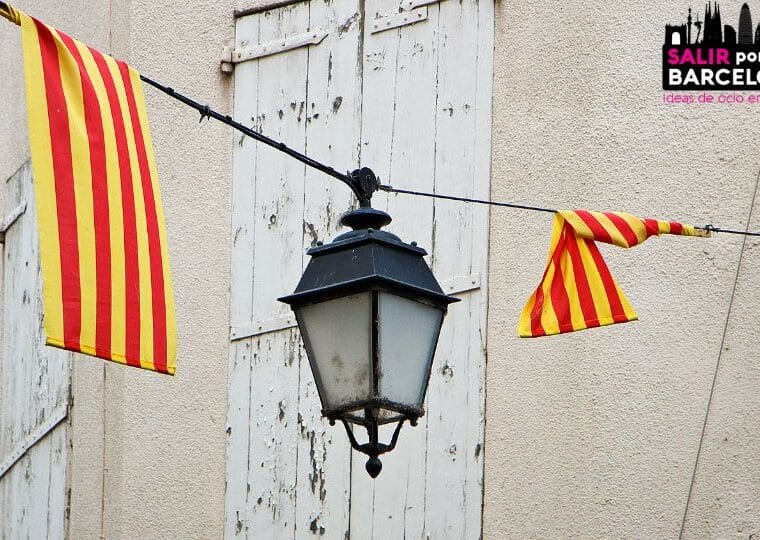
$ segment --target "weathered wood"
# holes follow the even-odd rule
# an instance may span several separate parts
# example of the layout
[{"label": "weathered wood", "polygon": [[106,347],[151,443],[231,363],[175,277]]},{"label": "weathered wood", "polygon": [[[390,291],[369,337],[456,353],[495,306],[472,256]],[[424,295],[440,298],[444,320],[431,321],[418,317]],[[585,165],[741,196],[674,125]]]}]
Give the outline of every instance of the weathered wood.
[{"label": "weathered wood", "polygon": [[[372,205],[391,211],[394,232],[429,249],[431,263],[447,292],[460,294],[464,301],[451,307],[434,364],[425,417],[416,428],[404,427],[396,450],[383,457],[384,472],[373,482],[364,471],[365,456],[351,452],[341,427],[329,427],[321,417],[316,388],[290,312],[274,299],[293,290],[308,259],[303,252],[319,240],[328,241],[337,233],[338,215],[352,204],[348,190],[318,173],[288,164],[270,150],[241,139],[235,153],[232,291],[227,477],[226,536],[395,538],[400,537],[479,537],[481,508],[487,268],[487,209],[378,192]],[[486,198],[489,192],[492,2],[426,2],[427,21],[372,35],[373,20],[399,10],[399,0],[354,0],[343,2],[307,2],[261,13],[238,20],[236,46],[276,39],[318,27],[330,32],[321,44],[240,65],[236,72],[236,116],[325,162],[348,169],[359,164],[373,168],[384,183]]]},{"label": "weathered wood", "polygon": [[[45,429],[48,423],[57,420],[54,415],[68,406],[70,353],[45,347],[42,323],[42,302],[37,230],[31,170],[28,165],[21,169],[9,183],[8,202],[13,209],[27,202],[27,210],[7,232],[4,247],[4,318],[1,392],[3,407],[0,413],[0,461],[13,458],[10,454],[15,449],[23,446],[36,431]],[[69,423],[61,422],[46,436],[24,453],[0,479],[0,538],[63,538],[65,534],[66,480]]]},{"label": "weathered wood", "polygon": [[[233,326],[230,333],[230,340],[234,342],[269,333],[286,330],[296,326],[295,316],[291,314],[272,319],[255,321],[250,323]],[[442,288],[447,294],[455,296],[463,294],[480,288],[480,274],[474,274],[470,276],[464,276],[441,281],[440,283]],[[322,237],[324,235],[319,235],[315,227],[313,232],[311,228],[313,224],[306,222],[305,226],[309,231],[309,242],[313,242],[313,238]],[[331,233],[327,233],[325,237],[329,237]]]},{"label": "weathered wood", "polygon": [[59,424],[67,419],[68,413],[68,407],[65,405],[58,407],[55,411],[51,412],[45,422],[38,426],[5,455],[3,460],[0,464],[0,479],[26,454],[35,446],[46,438]]},{"label": "weathered wood", "polygon": [[[407,26],[394,31],[365,35],[365,88],[374,87],[376,92],[386,92],[377,108],[369,104],[365,95],[366,116],[363,121],[363,139],[369,143],[364,163],[373,168],[377,163],[387,164],[386,180],[392,184],[412,182],[416,189],[433,192],[435,184],[435,131],[438,6],[432,6],[427,13],[428,20],[422,24]],[[353,493],[357,494],[352,512],[352,531],[359,538],[381,538],[424,537],[425,480],[426,446],[428,415],[422,417],[416,427],[406,425],[401,432],[397,448],[383,457],[383,472],[373,483],[364,470],[365,456],[357,453],[354,457]],[[431,198],[426,200],[394,195],[389,198],[388,209],[394,220],[392,228],[405,242],[415,241],[433,253],[434,202]],[[374,3],[368,15],[368,25],[378,15],[384,15],[398,9],[398,1]],[[395,56],[386,56],[382,64],[375,64],[383,51],[395,51]],[[382,431],[385,441],[390,438],[389,428]]]}]

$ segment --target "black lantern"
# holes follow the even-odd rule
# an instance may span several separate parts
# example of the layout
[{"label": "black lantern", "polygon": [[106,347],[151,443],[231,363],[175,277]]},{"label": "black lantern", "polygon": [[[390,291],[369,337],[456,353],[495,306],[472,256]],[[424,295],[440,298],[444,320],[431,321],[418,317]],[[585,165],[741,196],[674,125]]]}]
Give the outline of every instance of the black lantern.
[{"label": "black lantern", "polygon": [[[378,456],[394,449],[402,424],[408,420],[413,426],[424,413],[423,404],[440,329],[449,304],[459,300],[445,295],[423,258],[427,253],[414,243],[406,244],[393,234],[379,229],[391,222],[389,214],[369,207],[371,189],[359,192],[370,195],[360,202],[363,206],[342,216],[341,223],[354,229],[335,238],[331,243],[311,248],[307,253],[312,257],[294,293],[279,300],[291,306],[295,314],[322,403],[322,413],[333,425],[337,420],[343,423],[353,448],[368,455],[367,471],[374,479],[383,467]],[[378,441],[378,426],[397,423],[391,439],[387,444]],[[352,424],[366,428],[368,442],[360,444],[353,433]],[[367,169],[353,173],[354,177],[375,182],[374,175]]]}]

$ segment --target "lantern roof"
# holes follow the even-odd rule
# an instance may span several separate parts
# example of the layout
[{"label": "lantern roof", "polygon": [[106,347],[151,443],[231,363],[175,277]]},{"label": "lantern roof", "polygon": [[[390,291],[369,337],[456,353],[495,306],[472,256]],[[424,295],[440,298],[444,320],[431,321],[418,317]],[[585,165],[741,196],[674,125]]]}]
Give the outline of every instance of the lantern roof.
[{"label": "lantern roof", "polygon": [[379,229],[390,222],[390,216],[380,210],[369,208],[360,208],[342,215],[341,223],[354,229],[340,235],[330,243],[312,248],[307,252],[312,257],[295,291],[279,300],[292,305],[312,303],[376,287],[419,301],[445,306],[460,300],[444,293],[424,259],[427,252],[414,244],[405,243],[393,234]]}]

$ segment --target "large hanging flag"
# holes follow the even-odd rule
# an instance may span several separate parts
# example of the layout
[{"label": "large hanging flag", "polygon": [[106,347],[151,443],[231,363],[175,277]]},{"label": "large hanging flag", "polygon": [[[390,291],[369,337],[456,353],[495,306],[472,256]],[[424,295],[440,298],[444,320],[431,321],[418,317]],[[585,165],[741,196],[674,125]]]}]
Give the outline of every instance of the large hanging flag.
[{"label": "large hanging flag", "polygon": [[140,75],[132,68],[5,4],[0,2],[0,15],[21,25],[30,137],[37,205],[43,284],[46,344],[172,375],[175,371],[176,340],[173,292],[160,192]]},{"label": "large hanging flag", "polygon": [[556,214],[547,264],[542,280],[524,308],[519,321],[518,330],[519,337],[536,337],[570,332],[583,329],[637,320],[638,316],[611,274],[595,242],[603,242],[626,248],[636,246],[652,236],[664,234],[705,237],[711,236],[709,231],[674,222],[639,218],[625,212],[594,212],[578,210],[574,211],[560,211]]}]

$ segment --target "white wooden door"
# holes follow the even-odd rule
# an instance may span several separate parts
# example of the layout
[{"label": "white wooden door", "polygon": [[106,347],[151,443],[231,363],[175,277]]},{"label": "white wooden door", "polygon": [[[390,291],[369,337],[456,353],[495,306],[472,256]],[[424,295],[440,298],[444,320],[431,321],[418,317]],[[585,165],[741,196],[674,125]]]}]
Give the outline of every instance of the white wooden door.
[{"label": "white wooden door", "polygon": [[[343,429],[321,420],[318,396],[292,315],[276,298],[293,291],[307,262],[306,248],[338,235],[338,217],[353,204],[347,187],[273,150],[241,137],[235,140],[231,331],[227,460],[226,537],[273,538],[480,538],[481,532],[488,219],[487,209],[465,204],[399,195],[376,194],[372,205],[388,210],[395,221],[388,228],[406,241],[415,240],[432,254],[427,258],[440,282],[464,301],[451,306],[440,339],[427,398],[426,415],[415,428],[404,426],[396,449],[383,457],[383,472],[374,482],[363,469],[367,456],[352,454]],[[292,3],[237,19],[235,48],[267,51],[267,55],[235,66],[235,118],[343,171],[368,165],[384,182],[409,189],[485,198],[489,194],[493,9],[492,0],[344,0],[329,2],[313,0]],[[318,42],[273,54],[283,43]]]},{"label": "white wooden door", "polygon": [[69,425],[67,421],[69,393],[70,353],[46,347],[43,329],[39,247],[31,170],[28,163],[7,182],[6,208],[0,218],[19,216],[5,233],[3,252],[3,334],[0,397],[0,539],[43,538],[56,539],[65,537],[65,517],[67,505],[67,474]]}]

